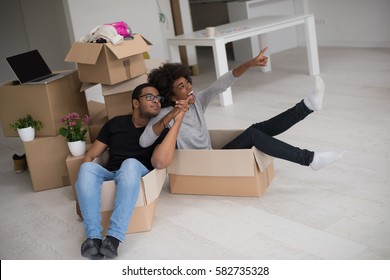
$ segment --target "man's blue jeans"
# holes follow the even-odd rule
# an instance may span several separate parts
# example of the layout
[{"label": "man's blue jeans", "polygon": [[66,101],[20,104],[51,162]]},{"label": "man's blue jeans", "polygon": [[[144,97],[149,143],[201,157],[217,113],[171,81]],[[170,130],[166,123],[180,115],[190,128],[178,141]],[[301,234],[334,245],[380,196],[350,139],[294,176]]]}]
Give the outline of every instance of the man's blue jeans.
[{"label": "man's blue jeans", "polygon": [[223,149],[248,149],[254,146],[259,150],[271,156],[307,166],[313,161],[314,152],[296,147],[292,146],[273,137],[287,130],[294,125],[308,116],[312,111],[306,106],[302,100],[293,107],[270,119],[259,123],[254,124],[248,128],[241,134],[223,147]]},{"label": "man's blue jeans", "polygon": [[91,162],[83,163],[80,168],[78,178],[76,182],[76,188],[78,200],[83,218],[83,222],[86,232],[87,238],[95,238],[102,239],[102,233],[103,229],[101,225],[101,195],[102,183],[105,181],[114,180],[116,185],[116,193],[113,212],[110,221],[110,225],[106,234],[123,241],[139,194],[140,188],[141,178],[146,175],[149,171],[146,167],[137,160],[132,158],[124,161],[118,171],[109,171],[97,163]]}]

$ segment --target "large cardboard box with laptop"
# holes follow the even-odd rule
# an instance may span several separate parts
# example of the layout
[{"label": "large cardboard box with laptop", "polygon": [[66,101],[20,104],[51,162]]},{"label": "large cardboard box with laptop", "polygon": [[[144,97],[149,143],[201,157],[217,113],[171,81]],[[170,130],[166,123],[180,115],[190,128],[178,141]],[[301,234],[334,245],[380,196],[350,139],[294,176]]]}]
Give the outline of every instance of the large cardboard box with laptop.
[{"label": "large cardboard box with laptop", "polygon": [[[166,179],[166,169],[159,170],[155,169],[142,178],[141,182],[140,191],[133,214],[129,223],[127,233],[142,232],[151,230],[154,214],[159,196]],[[105,232],[107,231],[114,204],[115,192],[116,185],[114,181],[107,181],[102,184],[101,203],[101,208],[102,224]],[[74,189],[75,183],[77,179],[79,169],[82,163],[83,157],[73,157],[69,156],[66,161],[70,180]],[[108,152],[106,152],[96,161],[100,164],[104,165],[108,158]]]},{"label": "large cardboard box with laptop", "polygon": [[254,147],[250,149],[222,150],[220,148],[240,134],[243,130],[209,130],[212,142],[213,150],[176,150],[173,162],[167,170],[169,175],[171,193],[184,194],[215,195],[260,197],[265,191],[274,177],[274,173],[273,158],[261,152]]},{"label": "large cardboard box with laptop", "polygon": [[81,115],[87,114],[88,112],[84,91],[80,93],[81,83],[78,77],[77,71],[71,71],[68,75],[45,84],[24,84],[20,85],[13,82],[6,82],[0,86],[0,118],[3,129],[4,136],[18,136],[17,132],[10,127],[10,123],[14,122],[18,119],[28,114],[32,115],[34,119],[42,121],[44,127],[40,131],[36,131],[36,136],[54,136],[58,135],[58,129],[63,126],[62,119],[64,116],[72,112],[77,112]]},{"label": "large cardboard box with laptop", "polygon": [[69,186],[70,183],[66,164],[65,162],[69,154],[69,150],[65,138],[61,136],[56,136],[54,137],[36,137],[33,141],[23,142],[29,170],[32,182],[33,191],[41,191],[60,187]]},{"label": "large cardboard box with laptop", "polygon": [[148,51],[150,43],[139,34],[135,34],[133,40],[125,40],[119,44],[114,45],[110,42],[106,43],[88,43],[74,42],[64,61],[77,63],[79,73],[79,77],[82,82],[98,83],[112,85],[138,76],[146,73],[143,53]]}]

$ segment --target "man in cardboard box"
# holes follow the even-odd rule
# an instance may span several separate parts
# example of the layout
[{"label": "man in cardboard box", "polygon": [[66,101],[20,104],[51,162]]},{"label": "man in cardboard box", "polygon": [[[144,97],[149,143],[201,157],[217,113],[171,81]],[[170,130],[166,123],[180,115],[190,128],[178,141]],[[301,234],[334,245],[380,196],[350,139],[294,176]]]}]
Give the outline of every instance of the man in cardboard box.
[{"label": "man in cardboard box", "polygon": [[[163,103],[163,108],[158,116],[153,118],[149,123],[140,139],[140,146],[145,147],[152,145],[168,124],[169,126],[178,108],[171,108],[172,103],[182,100],[188,101],[189,111],[185,114],[177,140],[177,148],[182,149],[211,149],[211,142],[204,115],[205,110],[211,101],[218,95],[234,84],[242,74],[252,67],[266,66],[268,58],[264,54],[267,48],[263,48],[256,57],[225,73],[207,88],[194,95],[189,69],[180,63],[166,63],[158,68],[151,71],[148,76],[148,82],[154,85],[167,102]],[[271,156],[286,160],[306,166],[310,166],[313,170],[318,170],[334,162],[342,157],[345,151],[315,152],[298,148],[279,140],[273,137],[290,128],[313,112],[321,109],[324,92],[324,83],[320,77],[316,75],[316,83],[314,88],[303,100],[284,112],[266,121],[254,124],[248,128],[241,134],[224,146],[223,149],[248,149],[254,146],[259,150]]]},{"label": "man in cardboard box", "polygon": [[[146,83],[138,86],[133,91],[132,99],[133,115],[123,115],[112,118],[102,127],[96,140],[85,155],[81,166],[76,184],[76,190],[87,238],[81,247],[81,255],[90,259],[100,259],[105,256],[111,258],[116,257],[119,244],[125,239],[125,234],[140,191],[141,178],[154,168],[161,169],[166,168],[172,161],[179,128],[187,108],[186,101],[183,106],[178,105],[178,112],[175,116],[173,127],[169,131],[163,131],[154,144],[146,148],[142,148],[139,144],[139,139],[151,117],[157,116],[160,111],[163,98],[155,87]],[[116,184],[116,193],[114,207],[106,237],[103,242],[100,209],[102,183],[113,179]],[[108,164],[104,167],[92,161],[108,149],[110,155]]]}]

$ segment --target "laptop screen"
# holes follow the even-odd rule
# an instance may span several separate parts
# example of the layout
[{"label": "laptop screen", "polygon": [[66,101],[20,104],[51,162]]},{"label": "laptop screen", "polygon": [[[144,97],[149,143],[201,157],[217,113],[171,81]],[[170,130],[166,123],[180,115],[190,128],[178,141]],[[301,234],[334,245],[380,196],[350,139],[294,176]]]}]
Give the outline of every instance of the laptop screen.
[{"label": "laptop screen", "polygon": [[52,73],[50,69],[38,51],[39,50],[35,50],[20,54],[6,58],[8,63],[19,80],[22,84],[44,76],[49,75]]}]

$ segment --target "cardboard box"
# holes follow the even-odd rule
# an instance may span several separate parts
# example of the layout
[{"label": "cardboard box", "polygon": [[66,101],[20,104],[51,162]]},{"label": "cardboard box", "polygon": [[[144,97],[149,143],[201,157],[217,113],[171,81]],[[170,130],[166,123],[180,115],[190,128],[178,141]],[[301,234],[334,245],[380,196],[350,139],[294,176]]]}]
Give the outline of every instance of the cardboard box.
[{"label": "cardboard box", "polygon": [[111,85],[145,74],[145,67],[143,53],[149,50],[149,42],[144,39],[141,35],[135,34],[133,40],[125,40],[116,46],[109,42],[104,44],[94,43],[87,43],[75,42],[72,46],[65,59],[68,62],[76,62],[78,66],[79,77],[82,82],[100,83],[103,84]]},{"label": "cardboard box", "polygon": [[36,136],[40,137],[45,136],[54,136],[58,135],[58,129],[63,126],[62,119],[64,116],[72,112],[78,112],[81,116],[88,113],[84,92],[80,92],[81,83],[78,78],[77,71],[73,71],[69,75],[45,84],[30,84],[16,85],[12,82],[3,83],[0,87],[0,118],[3,129],[4,136],[18,136],[17,132],[10,127],[10,123],[14,122],[21,117],[30,114],[36,119],[42,121],[44,127],[40,131],[36,131]]},{"label": "cardboard box", "polygon": [[88,114],[90,118],[90,121],[97,121],[103,119],[108,116],[107,115],[106,108],[104,103],[98,102],[93,100],[89,100],[87,104],[88,110]]},{"label": "cardboard box", "polygon": [[121,83],[116,85],[110,86],[102,85],[102,93],[104,97],[108,119],[112,118],[119,115],[124,115],[132,113],[132,102],[131,104],[132,97],[132,93],[135,87],[137,87],[139,84],[147,82],[147,75],[145,74],[138,77]]},{"label": "cardboard box", "polygon": [[69,178],[70,184],[72,188],[73,197],[77,202],[77,195],[75,185],[78,175],[79,169],[83,161],[84,156],[79,156],[75,157],[71,155],[68,155],[65,161]]},{"label": "cardboard box", "polygon": [[65,161],[69,154],[69,150],[65,138],[61,136],[54,137],[44,137],[36,138],[32,141],[27,142],[23,142],[24,148],[26,154],[29,171],[31,178],[33,191],[39,191],[68,186],[70,183],[66,163]]},{"label": "cardboard box", "polygon": [[97,121],[91,121],[91,122],[88,128],[89,128],[89,134],[91,142],[92,143],[95,141],[100,131],[103,126],[108,120],[108,118],[106,117],[102,119]]},{"label": "cardboard box", "polygon": [[[142,177],[140,191],[133,214],[129,223],[127,233],[142,232],[151,230],[155,210],[160,193],[166,179],[166,169],[160,170],[155,169],[148,173],[146,176]],[[114,181],[107,181],[102,184],[101,207],[102,225],[104,229],[104,234],[107,231],[114,203],[115,195],[115,189],[116,187]],[[82,157],[68,157],[66,161],[68,168],[69,176],[73,187],[77,179],[79,169],[82,163]],[[106,154],[100,158],[104,158],[107,154]]]},{"label": "cardboard box", "polygon": [[210,130],[210,134],[214,150],[176,150],[173,162],[168,169],[171,193],[182,194],[217,195],[234,196],[249,196],[260,197],[265,191],[274,177],[274,173],[273,158],[259,151],[255,148],[250,149],[222,150],[220,148],[240,134],[243,130]]},{"label": "cardboard box", "polygon": [[[142,232],[151,230],[154,215],[158,199],[166,178],[166,169],[160,170],[155,169],[142,178],[141,185],[141,189],[129,224],[127,233]],[[102,200],[101,204],[102,216],[102,223],[104,230],[103,235],[107,231],[114,204],[115,192],[115,184],[113,181],[103,182],[102,191]]]},{"label": "cardboard box", "polygon": [[88,105],[88,109],[90,118],[90,122],[88,127],[91,144],[95,141],[98,134],[103,125],[108,121],[106,107],[104,103],[101,103],[96,101],[90,100],[87,105]]},{"label": "cardboard box", "polygon": [[[70,154],[66,158],[65,162],[69,179],[70,184],[72,188],[72,192],[73,194],[74,200],[77,200],[77,195],[75,187],[75,184],[77,179],[80,166],[81,165],[83,161],[84,155],[75,157]],[[88,150],[87,151],[91,148],[92,144],[87,144],[86,149]]]},{"label": "cardboard box", "polygon": [[[134,88],[140,84],[147,82],[147,74],[142,75],[114,85],[100,85],[102,94],[104,98],[105,107],[104,111],[101,103],[94,101],[89,101],[88,104],[89,115],[91,119],[90,131],[91,135],[91,139],[94,139],[94,133],[96,130],[101,128],[101,124],[108,120],[106,117],[110,119],[118,115],[124,115],[132,113],[131,97]],[[144,61],[146,69],[146,73],[148,73],[153,69],[161,66],[164,61],[163,59],[145,59]],[[83,83],[81,88],[86,91],[90,88],[95,86],[98,84],[90,83]]]}]

